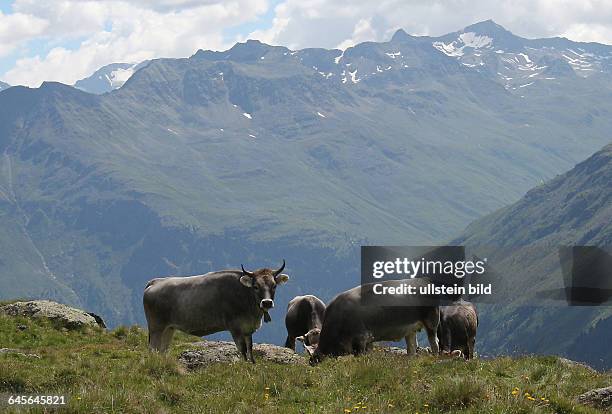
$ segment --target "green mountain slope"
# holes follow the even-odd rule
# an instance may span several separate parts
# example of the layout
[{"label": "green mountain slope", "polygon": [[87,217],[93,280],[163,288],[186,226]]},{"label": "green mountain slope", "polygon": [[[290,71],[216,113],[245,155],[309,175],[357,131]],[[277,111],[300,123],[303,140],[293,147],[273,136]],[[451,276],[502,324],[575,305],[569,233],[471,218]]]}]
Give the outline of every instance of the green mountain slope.
[{"label": "green mountain slope", "polygon": [[508,300],[485,310],[482,327],[488,334],[482,337],[482,346],[490,352],[510,352],[561,353],[600,367],[609,367],[612,362],[612,351],[608,345],[612,339],[612,306],[585,306],[567,307],[563,301],[552,307],[537,297],[535,293],[564,287],[558,268],[558,247],[580,245],[612,247],[612,145],[608,145],[568,172],[530,191],[519,201],[471,224],[455,243],[480,246],[492,246],[490,260],[512,273],[513,277],[504,287],[504,294]]}]

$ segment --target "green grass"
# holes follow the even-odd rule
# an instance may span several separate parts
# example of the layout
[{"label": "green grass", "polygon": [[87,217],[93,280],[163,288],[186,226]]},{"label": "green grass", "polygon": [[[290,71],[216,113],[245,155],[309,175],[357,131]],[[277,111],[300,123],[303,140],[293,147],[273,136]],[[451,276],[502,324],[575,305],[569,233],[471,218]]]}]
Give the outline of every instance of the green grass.
[{"label": "green grass", "polygon": [[[0,316],[0,347],[16,348],[40,355],[39,359],[12,354],[0,355],[0,395],[17,394],[66,394],[68,404],[61,412],[88,413],[159,413],[182,412],[227,413],[349,413],[426,413],[458,412],[475,413],[591,413],[599,411],[577,405],[573,399],[585,390],[610,385],[612,375],[591,372],[581,367],[567,368],[554,357],[499,358],[494,360],[443,360],[429,356],[409,357],[374,352],[366,356],[330,359],[315,367],[277,364],[261,361],[254,365],[248,363],[218,364],[190,373],[177,362],[177,355],[196,338],[181,334],[177,335],[168,356],[150,353],[146,349],[146,332],[136,327],[121,327],[108,333],[95,328],[76,332],[58,330],[43,322]],[[16,328],[20,323],[28,326],[23,332]],[[45,412],[41,406],[32,411]],[[525,393],[535,399],[529,401]]]}]

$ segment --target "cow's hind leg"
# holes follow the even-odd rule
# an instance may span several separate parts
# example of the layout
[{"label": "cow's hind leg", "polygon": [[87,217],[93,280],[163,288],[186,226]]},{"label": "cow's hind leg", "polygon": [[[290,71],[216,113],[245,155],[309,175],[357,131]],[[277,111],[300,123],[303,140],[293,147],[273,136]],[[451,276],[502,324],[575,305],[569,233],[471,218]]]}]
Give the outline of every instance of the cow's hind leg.
[{"label": "cow's hind leg", "polygon": [[418,343],[417,342],[417,330],[410,332],[405,338],[407,350],[407,355],[412,356],[416,355]]},{"label": "cow's hind leg", "polygon": [[163,332],[161,336],[161,338],[160,351],[165,353],[168,349],[174,334],[175,330],[173,327],[167,327]]},{"label": "cow's hind leg", "polygon": [[439,354],[439,341],[437,337],[437,333],[436,330],[433,330],[426,328],[428,339],[433,356]]},{"label": "cow's hind leg", "polygon": [[286,339],[285,346],[285,347],[293,350],[294,351],[295,351],[296,343],[295,344],[296,338],[290,335],[288,335]]},{"label": "cow's hind leg", "polygon": [[468,341],[467,346],[467,350],[466,359],[472,359],[474,356],[475,342],[475,338],[469,338]]},{"label": "cow's hind leg", "polygon": [[232,337],[239,352],[245,361],[249,361],[247,354],[247,346],[246,337],[240,332],[231,332]]},{"label": "cow's hind leg", "polygon": [[423,324],[427,333],[429,343],[433,355],[439,354],[439,340],[437,336],[438,326],[440,322],[440,318],[439,309],[435,308],[425,319]]},{"label": "cow's hind leg", "polygon": [[154,330],[149,330],[149,349],[152,351],[162,352],[162,338],[164,330],[165,329],[152,329]]}]

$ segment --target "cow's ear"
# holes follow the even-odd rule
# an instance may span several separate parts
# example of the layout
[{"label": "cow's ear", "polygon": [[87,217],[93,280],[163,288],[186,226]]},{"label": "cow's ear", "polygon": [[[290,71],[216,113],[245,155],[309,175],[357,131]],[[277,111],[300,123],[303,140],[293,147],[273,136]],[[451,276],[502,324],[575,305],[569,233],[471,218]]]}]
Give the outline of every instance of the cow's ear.
[{"label": "cow's ear", "polygon": [[297,341],[304,342],[305,339],[304,336],[299,336],[295,338]]},{"label": "cow's ear", "polygon": [[244,286],[248,287],[252,287],[253,285],[253,278],[249,276],[244,275],[240,277],[240,281]]},{"label": "cow's ear", "polygon": [[316,350],[317,346],[318,345],[304,345],[304,347],[309,356],[313,356]]},{"label": "cow's ear", "polygon": [[275,277],[275,281],[277,285],[283,284],[287,282],[289,280],[289,276],[286,274],[280,274]]}]

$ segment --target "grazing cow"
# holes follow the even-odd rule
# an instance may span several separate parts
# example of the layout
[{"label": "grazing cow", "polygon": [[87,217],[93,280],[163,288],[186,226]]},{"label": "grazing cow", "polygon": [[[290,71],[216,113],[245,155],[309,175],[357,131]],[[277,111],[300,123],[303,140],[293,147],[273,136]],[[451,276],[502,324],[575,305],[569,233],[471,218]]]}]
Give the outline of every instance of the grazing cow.
[{"label": "grazing cow", "polygon": [[464,300],[460,300],[449,306],[442,306],[440,309],[440,323],[438,327],[438,336],[440,339],[440,350],[446,353],[452,352],[457,350],[461,351],[466,360],[472,359],[474,355],[475,341],[478,324],[478,316],[475,306],[471,303]]},{"label": "grazing cow", "polygon": [[296,339],[304,343],[305,346],[311,346],[317,344],[323,320],[325,309],[325,304],[318,298],[312,295],[296,296],[289,302],[285,319],[285,323],[288,335],[285,343],[285,347],[295,350],[295,343]]},{"label": "grazing cow", "polygon": [[254,361],[252,349],[252,335],[261,325],[262,316],[267,323],[271,320],[268,311],[274,307],[275,287],[288,281],[289,277],[282,273],[285,266],[285,261],[277,271],[265,268],[251,272],[244,270],[228,270],[213,272],[202,275],[186,277],[171,277],[154,279],[147,284],[144,292],[143,303],[149,331],[149,347],[153,350],[165,352],[176,329],[198,336],[203,336],[222,331],[230,331],[238,350],[245,360]]},{"label": "grazing cow", "polygon": [[[416,333],[422,328],[426,329],[432,352],[436,354],[439,352],[437,335],[437,328],[439,321],[439,307],[430,300],[423,299],[417,295],[395,295],[385,298],[385,303],[373,304],[362,303],[362,297],[373,295],[374,284],[367,284],[350,289],[336,296],[327,307],[318,345],[307,349],[311,355],[311,364],[319,363],[326,355],[336,356],[348,354],[358,355],[371,349],[374,341],[398,341],[405,338],[408,355],[416,355],[417,343]],[[386,287],[396,287],[403,283],[418,287],[428,283],[427,279],[409,279],[407,280],[389,280],[381,283]]]}]

